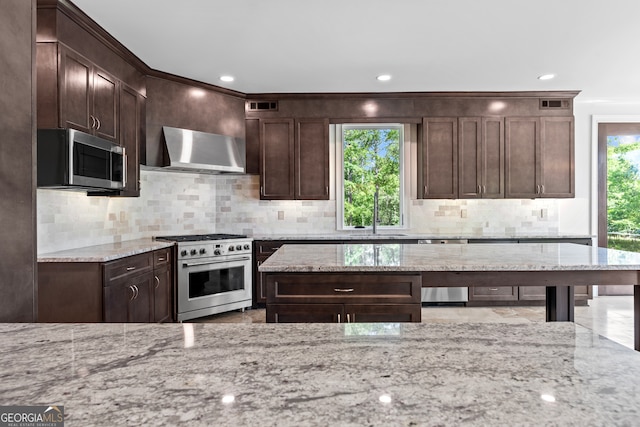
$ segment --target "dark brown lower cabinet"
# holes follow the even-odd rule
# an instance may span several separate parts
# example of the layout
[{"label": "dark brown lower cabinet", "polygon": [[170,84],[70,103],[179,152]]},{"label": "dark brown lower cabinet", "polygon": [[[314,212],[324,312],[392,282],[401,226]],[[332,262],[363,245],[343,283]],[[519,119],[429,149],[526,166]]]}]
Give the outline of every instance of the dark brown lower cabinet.
[{"label": "dark brown lower cabinet", "polygon": [[170,322],[173,318],[173,269],[172,264],[173,248],[169,247],[108,262],[79,263],[71,262],[39,263],[38,310],[38,322]]},{"label": "dark brown lower cabinet", "polygon": [[149,272],[144,274],[135,276],[131,278],[120,279],[115,281],[104,288],[104,322],[149,322],[152,314],[151,309],[152,300],[151,294],[154,283],[153,273]]},{"label": "dark brown lower cabinet", "polygon": [[[542,286],[538,287],[539,286],[520,286],[519,289],[519,300],[546,300],[546,287]],[[584,300],[592,298],[590,286],[574,286],[574,298],[577,300]]]},{"label": "dark brown lower cabinet", "polygon": [[[497,286],[495,287],[469,287],[469,302],[466,304],[470,306],[495,305],[533,305],[543,305],[546,298],[546,286]],[[588,299],[592,299],[591,286],[574,286],[574,296],[576,305],[586,305]]]},{"label": "dark brown lower cabinet", "polygon": [[172,272],[171,268],[167,266],[158,270],[154,270],[153,297],[153,322],[164,322],[171,321],[172,309],[171,301],[172,289]]},{"label": "dark brown lower cabinet", "polygon": [[395,273],[359,274],[309,273],[266,273],[266,322],[325,322],[421,322],[421,294],[422,278],[421,274],[401,274]]}]

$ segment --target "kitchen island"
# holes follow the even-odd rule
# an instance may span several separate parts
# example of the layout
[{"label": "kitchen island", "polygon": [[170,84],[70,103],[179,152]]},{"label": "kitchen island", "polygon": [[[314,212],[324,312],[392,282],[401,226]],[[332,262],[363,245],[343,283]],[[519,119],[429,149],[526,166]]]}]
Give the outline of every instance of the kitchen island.
[{"label": "kitchen island", "polygon": [[2,347],[0,354],[0,394],[4,405],[64,405],[67,426],[163,426],[167,425],[216,426],[386,426],[593,425],[636,426],[640,411],[640,354],[572,323],[540,323],[520,324],[412,324],[408,323],[296,324],[0,324]]},{"label": "kitchen island", "polygon": [[[480,286],[497,286],[511,284],[522,286],[546,286],[547,321],[573,321],[573,285],[635,285],[635,348],[640,351],[640,288],[638,278],[640,267],[640,254],[636,253],[565,243],[540,243],[515,245],[491,244],[457,245],[351,244],[285,245],[260,266],[259,271],[267,276],[267,321],[296,321],[296,316],[317,310],[343,310],[337,321],[353,321],[353,310],[348,318],[345,305],[353,303],[392,304],[399,302],[416,304],[415,291],[416,276],[420,277],[422,287]],[[391,299],[367,291],[367,280],[376,281],[381,274],[401,280],[403,285],[390,292]],[[377,285],[375,289],[385,288]]]}]

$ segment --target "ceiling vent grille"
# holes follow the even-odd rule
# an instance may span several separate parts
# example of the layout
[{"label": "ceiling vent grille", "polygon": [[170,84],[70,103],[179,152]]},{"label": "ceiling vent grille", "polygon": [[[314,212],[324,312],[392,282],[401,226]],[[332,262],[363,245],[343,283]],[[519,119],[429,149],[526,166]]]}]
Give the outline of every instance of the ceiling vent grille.
[{"label": "ceiling vent grille", "polygon": [[570,109],[570,101],[566,99],[540,99],[540,109]]},{"label": "ceiling vent grille", "polygon": [[248,111],[278,111],[278,101],[248,101]]}]

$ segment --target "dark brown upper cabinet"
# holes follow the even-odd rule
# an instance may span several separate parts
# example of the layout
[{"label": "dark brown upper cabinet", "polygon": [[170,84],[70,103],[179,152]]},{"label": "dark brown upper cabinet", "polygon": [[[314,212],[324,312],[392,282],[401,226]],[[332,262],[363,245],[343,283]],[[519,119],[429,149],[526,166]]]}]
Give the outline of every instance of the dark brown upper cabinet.
[{"label": "dark brown upper cabinet", "polygon": [[296,134],[295,139],[295,183],[294,190],[296,199],[305,200],[329,200],[329,123],[328,119],[301,119],[295,121]]},{"label": "dark brown upper cabinet", "polygon": [[441,199],[445,198],[454,199],[458,197],[458,119],[454,117],[439,117],[435,118],[423,118],[421,152],[419,158],[418,197],[426,199]]},{"label": "dark brown upper cabinet", "polygon": [[574,117],[520,117],[506,118],[505,131],[505,197],[510,198],[562,198],[575,197],[574,174]]},{"label": "dark brown upper cabinet", "polygon": [[458,154],[458,180],[459,198],[504,198],[504,119],[499,117],[460,117],[458,121],[458,137],[459,141]]},{"label": "dark brown upper cabinet", "polygon": [[541,166],[541,197],[560,198],[575,197],[575,169],[574,117],[543,117],[541,121],[541,154],[540,158]]},{"label": "dark brown upper cabinet", "polygon": [[125,189],[120,195],[127,196],[139,196],[140,192],[140,174],[139,170],[140,148],[145,139],[145,98],[130,87],[122,83],[120,87],[120,144],[124,147],[127,158],[126,169],[127,177]]},{"label": "dark brown upper cabinet", "polygon": [[60,43],[39,43],[37,64],[39,89],[38,94],[38,128],[71,128],[91,134],[113,142],[119,142],[119,126],[118,107],[119,81],[84,57]]},{"label": "dark brown upper cabinet", "polygon": [[294,199],[294,119],[261,119],[260,146],[260,158],[261,162],[260,175],[260,198],[267,200],[290,200]]},{"label": "dark brown upper cabinet", "polygon": [[329,124],[327,119],[300,119],[282,118],[280,119],[260,119],[260,198],[264,200],[327,200],[329,196],[329,151],[328,128]]}]

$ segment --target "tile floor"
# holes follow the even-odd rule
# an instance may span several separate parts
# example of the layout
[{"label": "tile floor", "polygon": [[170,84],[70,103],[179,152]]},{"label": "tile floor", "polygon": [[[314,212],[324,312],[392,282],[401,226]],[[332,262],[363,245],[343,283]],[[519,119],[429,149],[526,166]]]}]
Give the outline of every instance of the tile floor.
[{"label": "tile floor", "polygon": [[[633,296],[601,296],[589,301],[589,306],[575,307],[575,322],[592,330],[597,333],[632,349],[634,344],[633,329]],[[422,323],[457,323],[461,322],[500,323],[514,323],[545,322],[545,311],[544,307],[422,307]],[[265,323],[265,309],[254,309],[243,312],[235,311],[192,320],[193,322],[228,323]]]}]

